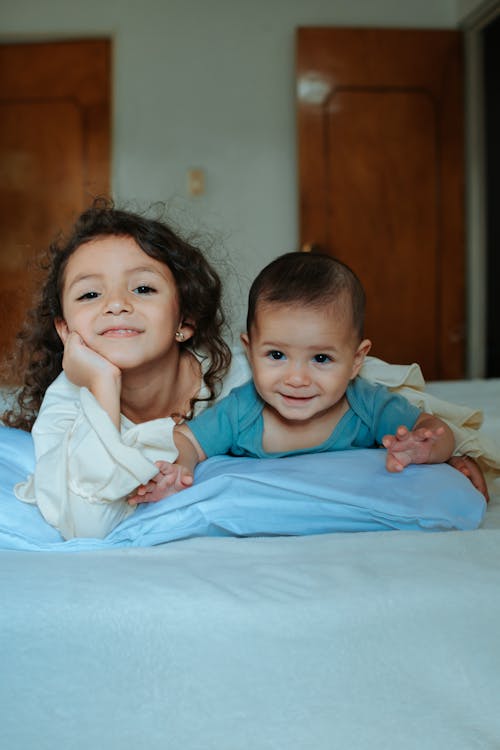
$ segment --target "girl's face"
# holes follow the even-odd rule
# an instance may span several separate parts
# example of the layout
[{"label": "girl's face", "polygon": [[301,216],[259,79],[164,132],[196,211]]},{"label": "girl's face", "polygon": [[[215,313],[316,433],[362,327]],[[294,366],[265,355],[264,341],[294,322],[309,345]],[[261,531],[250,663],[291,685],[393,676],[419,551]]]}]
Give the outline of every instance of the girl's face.
[{"label": "girl's face", "polygon": [[156,364],[164,365],[172,352],[177,350],[176,332],[181,331],[185,341],[192,336],[193,328],[182,320],[175,281],[169,268],[163,263],[147,255],[130,236],[106,236],[91,241],[79,247],[69,259],[64,273],[62,297],[63,319],[55,322],[57,331],[63,342],[68,332],[76,331],[88,346],[123,371]]}]

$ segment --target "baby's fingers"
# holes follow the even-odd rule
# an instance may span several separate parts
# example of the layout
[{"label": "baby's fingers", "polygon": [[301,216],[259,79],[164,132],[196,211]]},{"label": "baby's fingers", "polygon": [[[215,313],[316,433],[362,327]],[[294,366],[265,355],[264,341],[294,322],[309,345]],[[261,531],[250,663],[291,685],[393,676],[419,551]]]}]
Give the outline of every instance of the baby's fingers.
[{"label": "baby's fingers", "polygon": [[133,497],[143,497],[152,492],[155,484],[152,480],[145,485],[141,485],[135,490],[133,494],[129,495],[129,500]]},{"label": "baby's fingers", "polygon": [[175,467],[173,463],[163,460],[159,460],[155,462],[155,464],[159,470],[158,478],[161,473],[166,475],[175,471]]},{"label": "baby's fingers", "polygon": [[174,486],[177,491],[187,488],[193,484],[193,475],[186,470],[181,466],[175,481]]},{"label": "baby's fingers", "polygon": [[400,440],[403,440],[407,438],[410,432],[406,426],[402,425],[401,425],[397,428],[396,433],[396,438]]},{"label": "baby's fingers", "polygon": [[172,464],[171,465],[163,467],[161,473],[157,475],[154,479],[156,486],[154,491],[156,495],[160,494],[164,497],[182,490],[192,485],[193,481],[193,476],[183,465]]},{"label": "baby's fingers", "polygon": [[415,429],[412,433],[416,441],[424,441],[428,440],[434,442],[440,437],[444,434],[444,427],[439,427],[435,429],[423,428],[419,428]]},{"label": "baby's fingers", "polygon": [[386,460],[386,470],[392,473],[400,472],[404,470],[405,466],[402,462],[398,460],[394,454],[387,453]]},{"label": "baby's fingers", "polygon": [[385,448],[390,449],[396,449],[400,449],[399,443],[404,443],[413,435],[403,424],[396,429],[395,435],[390,434],[383,436],[382,440],[382,444]]},{"label": "baby's fingers", "polygon": [[128,504],[131,506],[135,506],[140,503],[149,502],[149,496],[151,495],[151,491],[149,491],[145,488],[141,487],[132,493],[129,494],[126,499]]},{"label": "baby's fingers", "polygon": [[394,446],[397,441],[397,438],[393,435],[384,435],[382,439],[382,444],[385,448],[389,450],[390,449]]},{"label": "baby's fingers", "polygon": [[187,488],[193,484],[193,476],[185,467],[167,462],[156,462],[160,470],[158,474],[145,484],[140,486],[127,498],[127,502],[133,506],[139,503],[148,503],[157,502],[175,493]]}]

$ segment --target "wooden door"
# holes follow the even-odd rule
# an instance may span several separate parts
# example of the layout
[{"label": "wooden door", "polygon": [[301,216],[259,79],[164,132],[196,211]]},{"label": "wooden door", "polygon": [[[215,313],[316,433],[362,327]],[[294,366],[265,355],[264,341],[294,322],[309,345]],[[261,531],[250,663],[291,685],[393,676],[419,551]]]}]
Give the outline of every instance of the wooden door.
[{"label": "wooden door", "polygon": [[299,28],[297,40],[297,64],[300,232],[302,245],[335,255],[352,267],[364,283],[367,295],[366,335],[373,340],[373,354],[394,363],[419,362],[427,380],[463,378],[465,365],[464,234],[464,196],[462,72],[462,40],[460,32],[444,31]]},{"label": "wooden door", "polygon": [[33,261],[60,230],[64,230],[97,194],[109,194],[110,130],[110,43],[104,39],[73,42],[0,45],[0,320],[0,356],[4,357],[10,349],[32,295],[35,280]]}]

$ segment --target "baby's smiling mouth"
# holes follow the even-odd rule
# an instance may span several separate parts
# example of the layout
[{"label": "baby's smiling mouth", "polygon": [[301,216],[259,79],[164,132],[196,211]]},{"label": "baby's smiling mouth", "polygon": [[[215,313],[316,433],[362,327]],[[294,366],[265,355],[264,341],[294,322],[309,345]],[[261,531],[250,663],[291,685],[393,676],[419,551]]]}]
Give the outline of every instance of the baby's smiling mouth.
[{"label": "baby's smiling mouth", "polygon": [[301,403],[306,403],[311,401],[315,397],[313,394],[305,396],[305,395],[300,396],[298,395],[293,395],[281,393],[281,397],[287,402],[300,404]]}]

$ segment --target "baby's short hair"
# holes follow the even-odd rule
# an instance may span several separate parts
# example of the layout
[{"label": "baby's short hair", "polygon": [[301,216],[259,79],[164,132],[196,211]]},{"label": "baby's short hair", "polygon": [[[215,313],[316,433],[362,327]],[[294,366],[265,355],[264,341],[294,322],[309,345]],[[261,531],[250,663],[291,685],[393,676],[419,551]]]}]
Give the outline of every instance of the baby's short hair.
[{"label": "baby's short hair", "polygon": [[344,263],[329,255],[317,253],[312,254],[296,252],[292,252],[280,256],[267,265],[258,275],[251,286],[249,294],[247,320],[247,330],[249,334],[254,323],[258,306],[264,303],[288,304],[293,305],[297,304],[319,308],[332,303],[344,305],[346,311],[350,310],[353,327],[360,341],[363,337],[365,306],[365,293],[360,281],[354,272]]}]

